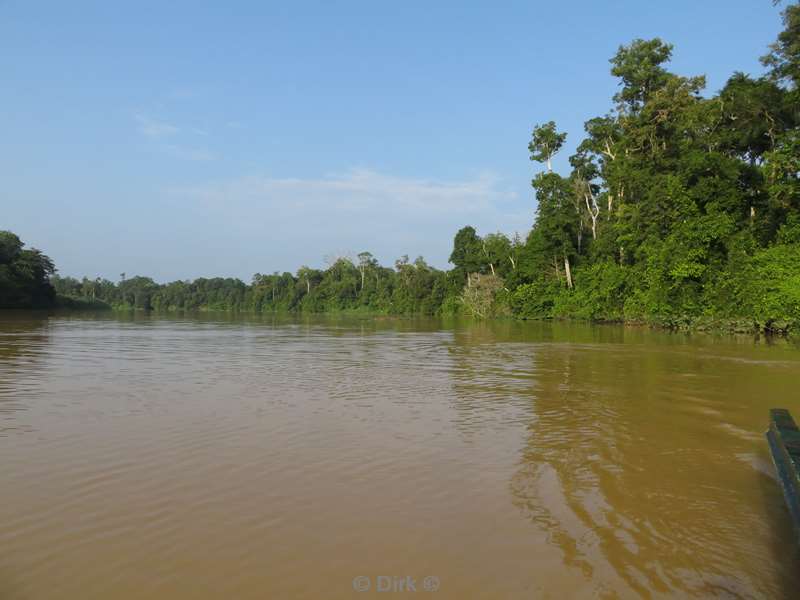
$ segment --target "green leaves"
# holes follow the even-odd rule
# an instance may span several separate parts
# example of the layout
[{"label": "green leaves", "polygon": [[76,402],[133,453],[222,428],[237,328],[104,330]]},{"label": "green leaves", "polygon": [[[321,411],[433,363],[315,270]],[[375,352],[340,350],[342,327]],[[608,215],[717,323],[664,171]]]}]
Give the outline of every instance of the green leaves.
[{"label": "green leaves", "polygon": [[51,259],[35,248],[23,250],[23,244],[18,236],[8,231],[0,231],[0,308],[46,308],[52,306],[55,300],[55,290],[48,279],[55,273],[55,267]]},{"label": "green leaves", "polygon": [[[538,203],[536,221],[526,243],[510,303],[517,314],[532,317],[572,316],[595,319],[642,319],[672,324],[710,315],[742,316],[761,324],[795,319],[800,290],[798,246],[800,239],[800,92],[797,88],[800,59],[800,8],[794,3],[784,13],[785,28],[765,62],[772,67],[771,79],[734,74],[717,97],[703,98],[704,77],[682,77],[666,70],[673,47],[657,38],[623,45],[611,60],[611,73],[620,79],[620,90],[614,97],[617,111],[585,122],[586,136],[570,159],[572,170],[569,180],[550,172],[536,175],[532,182]],[[530,148],[534,161],[548,159],[556,126],[551,122],[535,129]],[[566,289],[560,258],[568,256],[574,269],[574,290]]]},{"label": "green leaves", "polygon": [[479,272],[484,272],[486,264],[484,257],[483,243],[477,234],[475,228],[471,226],[466,226],[459,230],[455,236],[453,244],[453,249],[449,258],[449,262],[453,264],[464,279],[468,273]]},{"label": "green leaves", "polygon": [[610,61],[612,65],[611,74],[621,79],[622,90],[614,96],[614,100],[634,111],[641,107],[649,98],[652,93],[662,87],[668,79],[670,75],[660,66],[671,59],[673,45],[662,42],[658,37],[651,40],[637,39],[627,46],[620,46],[616,54]]},{"label": "green leaves", "polygon": [[546,163],[548,172],[552,170],[551,158],[560,150],[566,140],[567,134],[557,132],[555,122],[550,121],[542,125],[537,125],[533,128],[532,139],[528,146],[531,160]]},{"label": "green leaves", "polygon": [[18,236],[9,231],[0,231],[0,265],[7,265],[17,258],[23,246],[21,241]]},{"label": "green leaves", "polygon": [[783,209],[800,209],[800,129],[794,129],[781,136],[774,150],[765,154],[765,170],[770,200],[775,207]]},{"label": "green leaves", "polygon": [[761,58],[762,63],[771,69],[771,75],[776,81],[789,83],[797,88],[800,83],[800,4],[790,4],[782,13],[784,29],[779,35],[775,43],[770,46],[770,52]]}]

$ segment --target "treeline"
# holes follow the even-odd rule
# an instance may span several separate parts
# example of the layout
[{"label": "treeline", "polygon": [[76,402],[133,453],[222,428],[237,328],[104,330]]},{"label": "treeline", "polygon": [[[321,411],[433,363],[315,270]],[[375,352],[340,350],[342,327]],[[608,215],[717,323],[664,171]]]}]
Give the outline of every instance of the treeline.
[{"label": "treeline", "polygon": [[396,262],[394,269],[383,267],[367,252],[359,254],[357,261],[341,257],[324,270],[302,267],[295,273],[255,274],[249,285],[238,279],[228,278],[208,278],[159,284],[146,277],[122,278],[118,284],[101,278],[94,280],[55,276],[51,279],[58,293],[67,297],[99,300],[119,309],[170,310],[222,310],[256,312],[287,311],[327,312],[357,310],[390,314],[433,314],[441,312],[446,297],[454,298],[464,283],[455,279],[452,272],[442,271],[430,266],[421,257],[411,262],[404,256]]},{"label": "treeline", "polygon": [[52,260],[35,248],[26,249],[18,236],[8,231],[0,231],[0,308],[42,308],[51,306],[55,298],[55,291],[49,280],[55,271]]},{"label": "treeline", "polygon": [[160,284],[150,278],[139,276],[127,278],[123,272],[118,283],[105,279],[79,279],[54,275],[50,279],[60,298],[102,303],[117,309],[177,311],[211,310],[254,312],[324,312],[359,311],[388,314],[450,314],[463,313],[483,317],[493,316],[501,312],[509,314],[500,296],[510,293],[505,281],[513,286],[525,244],[518,236],[512,239],[498,232],[481,238],[473,227],[468,226],[457,232],[450,261],[456,267],[446,271],[430,266],[421,256],[412,261],[406,255],[396,260],[393,268],[382,266],[370,252],[361,252],[355,259],[347,257],[337,258],[326,270],[303,266],[295,273],[255,274],[249,284],[234,278],[204,278]]},{"label": "treeline", "polygon": [[364,310],[388,313],[466,314],[481,317],[513,315],[525,318],[580,318],[597,320],[653,322],[675,326],[723,320],[746,329],[800,330],[800,4],[789,5],[783,13],[784,29],[762,60],[767,72],[759,78],[736,72],[716,95],[703,97],[704,77],[682,76],[667,70],[673,47],[659,39],[633,41],[611,57],[611,73],[620,83],[608,113],[588,120],[567,174],[552,171],[552,161],[567,139],[552,121],[534,127],[529,149],[531,159],[543,165],[532,181],[538,205],[533,226],[525,239],[497,234],[479,236],[473,227],[462,228],[455,236],[448,272],[433,268],[421,258],[411,262],[404,256],[391,268],[382,266],[368,253],[338,260],[322,271],[304,266],[295,273],[256,274],[249,285],[237,279],[203,279],[159,285],[145,276],[111,281],[51,277],[55,289],[64,296],[102,301],[116,307],[161,310],[314,311]]}]

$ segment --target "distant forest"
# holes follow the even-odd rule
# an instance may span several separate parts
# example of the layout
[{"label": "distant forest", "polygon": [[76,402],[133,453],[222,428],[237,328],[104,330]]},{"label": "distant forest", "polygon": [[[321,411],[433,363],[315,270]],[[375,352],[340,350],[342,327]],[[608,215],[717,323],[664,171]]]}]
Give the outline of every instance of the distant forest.
[{"label": "distant forest", "polygon": [[800,5],[794,2],[782,11],[784,29],[762,59],[767,74],[758,78],[735,72],[716,95],[703,97],[703,76],[681,76],[667,70],[673,47],[659,39],[637,40],[619,48],[610,61],[611,73],[620,83],[609,112],[585,122],[585,136],[569,159],[570,173],[555,173],[550,165],[567,138],[552,121],[535,126],[528,149],[531,159],[542,166],[532,181],[538,205],[533,227],[524,240],[495,233],[481,236],[470,226],[456,233],[448,272],[433,268],[421,258],[396,260],[394,267],[381,266],[368,252],[335,261],[324,270],[302,267],[295,273],[255,274],[249,284],[236,279],[220,278],[159,284],[146,277],[123,277],[117,282],[55,276],[51,262],[37,250],[23,250],[16,236],[7,232],[0,236],[0,305],[5,306],[39,306],[54,301],[50,285],[62,298],[78,302],[101,302],[120,309],[332,312],[354,310],[396,314],[463,314],[478,317],[566,318],[653,323],[676,326],[718,321],[749,329],[800,331]]}]

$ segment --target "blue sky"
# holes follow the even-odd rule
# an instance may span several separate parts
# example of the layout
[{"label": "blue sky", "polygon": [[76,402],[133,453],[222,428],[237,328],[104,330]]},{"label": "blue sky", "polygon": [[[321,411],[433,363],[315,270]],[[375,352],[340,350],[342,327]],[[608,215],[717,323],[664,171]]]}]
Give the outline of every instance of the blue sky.
[{"label": "blue sky", "polygon": [[400,255],[422,256],[438,267],[446,267],[453,234],[467,223],[483,232],[527,233],[536,209],[529,181],[538,167],[528,159],[527,146],[533,124],[553,119],[570,137],[555,166],[561,168],[582,134],[583,121],[609,111],[616,86],[607,62],[619,45],[638,38],[660,37],[676,45],[671,69],[685,75],[706,74],[709,93],[719,89],[734,70],[760,74],[759,57],[781,29],[779,10],[769,0],[493,2],[128,2],[49,2],[0,0],[0,229],[10,229],[52,257],[63,275],[118,278],[120,273],[149,275],[160,281],[219,275],[250,279],[251,274],[325,265],[326,258],[369,250],[387,265]]}]

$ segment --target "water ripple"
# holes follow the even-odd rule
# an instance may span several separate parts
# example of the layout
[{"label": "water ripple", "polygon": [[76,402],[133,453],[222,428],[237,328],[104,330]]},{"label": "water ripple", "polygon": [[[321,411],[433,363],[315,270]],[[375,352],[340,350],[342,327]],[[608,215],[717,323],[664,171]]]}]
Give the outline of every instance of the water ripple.
[{"label": "water ripple", "polygon": [[770,399],[795,400],[800,357],[786,349],[693,340],[625,330],[507,323],[442,326],[439,322],[416,320],[230,320],[103,316],[0,319],[0,454],[3,458],[0,512],[0,597],[59,598],[351,597],[354,575],[438,575],[443,583],[438,597],[541,597],[744,598],[781,597],[800,583],[791,561],[794,543],[760,434]]}]

